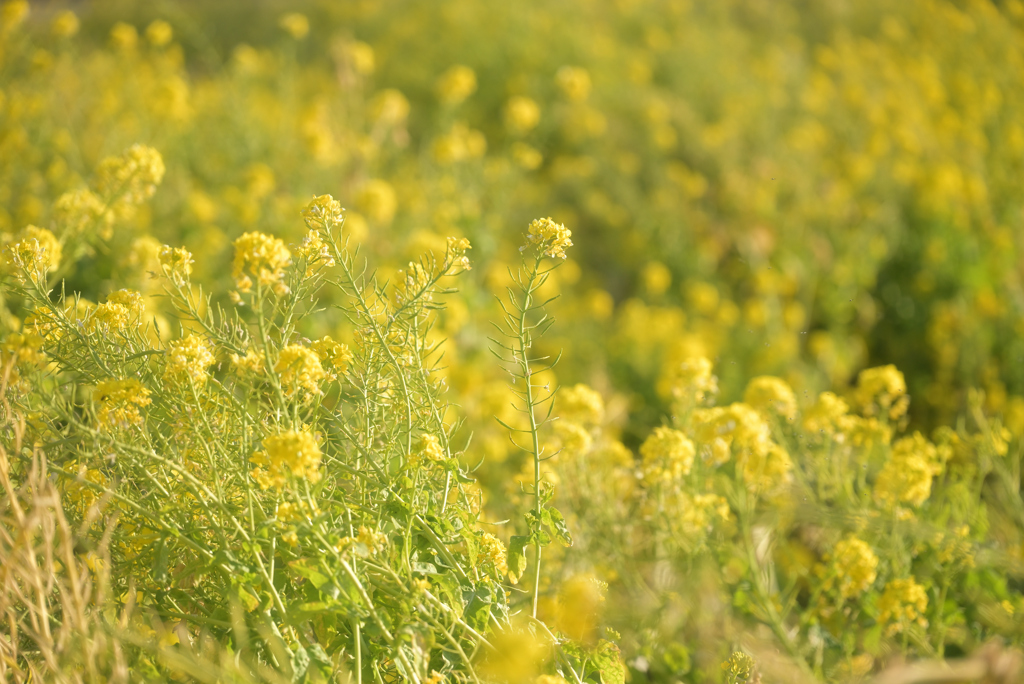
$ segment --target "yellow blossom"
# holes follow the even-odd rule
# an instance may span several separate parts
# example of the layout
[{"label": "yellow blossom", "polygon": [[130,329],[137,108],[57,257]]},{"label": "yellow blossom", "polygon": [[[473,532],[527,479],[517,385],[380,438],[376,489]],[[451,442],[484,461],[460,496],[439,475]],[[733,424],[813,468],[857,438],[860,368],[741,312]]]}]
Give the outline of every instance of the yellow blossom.
[{"label": "yellow blossom", "polygon": [[458,105],[476,91],[477,86],[476,73],[470,68],[463,65],[456,65],[451,67],[440,76],[436,85],[436,89],[439,99],[444,103],[450,105]]},{"label": "yellow blossom", "polygon": [[551,218],[535,219],[529,226],[527,236],[528,244],[536,247],[541,254],[554,258],[566,259],[565,249],[572,246],[571,233],[564,225],[555,223]]},{"label": "yellow blossom", "polygon": [[271,288],[279,294],[286,292],[287,288],[284,283],[285,275],[284,269],[291,263],[291,254],[280,239],[258,232],[247,232],[234,241],[235,253],[232,268],[232,276],[239,291],[244,292],[251,291],[253,284],[252,276],[262,286]]},{"label": "yellow blossom", "polygon": [[744,402],[760,412],[767,414],[773,412],[784,418],[791,419],[795,417],[797,410],[796,398],[788,384],[776,377],[770,376],[759,376],[749,382],[744,394]]},{"label": "yellow blossom", "polygon": [[439,439],[436,435],[427,433],[420,436],[417,455],[430,461],[437,462],[443,462],[446,458],[445,451]]},{"label": "yellow blossom", "polygon": [[30,225],[22,229],[4,249],[4,264],[19,282],[25,282],[25,273],[33,281],[44,283],[47,272],[55,270],[60,264],[62,256],[62,245],[49,230]]},{"label": "yellow blossom", "polygon": [[855,396],[865,415],[872,415],[879,411],[888,415],[889,419],[896,420],[906,413],[910,398],[906,394],[907,389],[903,375],[893,364],[864,370],[859,373]]},{"label": "yellow blossom", "polygon": [[915,622],[922,627],[927,627],[928,623],[924,616],[928,603],[927,593],[922,585],[916,583],[913,577],[905,579],[895,579],[886,584],[884,591],[878,602],[879,614],[878,622],[886,626],[886,634],[891,636],[904,631],[906,627]]},{"label": "yellow blossom", "polygon": [[253,455],[249,460],[267,469],[256,468],[253,475],[264,489],[271,487],[281,487],[292,477],[306,480],[311,483],[317,483],[320,478],[321,451],[313,435],[305,431],[290,430],[267,438],[262,441],[264,450]]},{"label": "yellow blossom", "polygon": [[594,426],[601,424],[604,418],[604,403],[601,394],[583,383],[570,387],[564,387],[559,389],[556,400],[558,414],[562,419],[579,423],[583,425]]},{"label": "yellow blossom", "polygon": [[373,120],[384,126],[393,127],[399,126],[405,122],[409,114],[410,107],[408,99],[399,91],[395,89],[385,89],[378,93],[369,103],[369,111]]},{"label": "yellow blossom", "polygon": [[117,22],[112,28],[110,32],[111,43],[117,48],[123,51],[129,51],[135,48],[138,41],[138,34],[137,29],[133,26],[124,22]]},{"label": "yellow blossom", "polygon": [[505,108],[505,123],[509,130],[518,134],[525,133],[536,127],[540,118],[540,110],[536,102],[528,97],[516,96],[509,100]]},{"label": "yellow blossom", "polygon": [[890,457],[879,473],[874,486],[874,496],[879,503],[891,508],[900,503],[907,503],[913,506],[919,506],[930,497],[933,478],[942,472],[943,466],[948,456],[948,448],[939,448],[932,444],[917,431],[911,436],[900,439],[893,445]]},{"label": "yellow blossom", "polygon": [[701,404],[718,393],[718,378],[712,373],[713,367],[712,362],[704,356],[688,358],[681,362],[670,366],[665,373],[666,379],[672,394],[677,400],[682,401],[689,405]]},{"label": "yellow blossom", "polygon": [[206,383],[208,375],[207,370],[215,361],[210,344],[204,339],[195,335],[191,335],[183,339],[172,342],[166,354],[166,366],[164,377],[171,382],[185,382],[191,380],[197,387],[202,386]]},{"label": "yellow blossom", "polygon": [[867,591],[874,582],[877,576],[878,558],[867,543],[855,537],[851,536],[837,543],[832,554],[832,567],[837,582],[840,595],[844,599],[855,597]]},{"label": "yellow blossom", "polygon": [[329,336],[325,336],[311,345],[311,349],[316,353],[322,363],[330,372],[333,377],[345,374],[354,358],[353,354],[347,345],[335,341]]},{"label": "yellow blossom", "polygon": [[54,35],[61,38],[68,38],[78,33],[79,27],[79,21],[77,16],[72,10],[65,10],[58,13],[55,17],[51,25],[51,30]]},{"label": "yellow blossom", "polygon": [[563,66],[556,72],[556,83],[564,95],[569,99],[573,101],[584,101],[588,96],[591,89],[591,81],[589,73],[584,68],[569,66]]},{"label": "yellow blossom", "polygon": [[394,217],[398,206],[397,196],[393,187],[387,182],[381,179],[371,179],[362,186],[356,195],[356,205],[359,210],[373,221],[382,225],[390,224]]},{"label": "yellow blossom", "polygon": [[314,198],[302,211],[303,219],[311,230],[329,229],[336,225],[340,225],[344,219],[342,205],[330,195],[322,195]]},{"label": "yellow blossom", "polygon": [[53,208],[53,218],[56,225],[62,229],[69,235],[81,235],[86,233],[88,229],[94,230],[97,236],[105,240],[112,236],[113,215],[102,200],[96,194],[85,188],[63,193],[55,202]]},{"label": "yellow blossom", "polygon": [[308,19],[304,14],[293,12],[285,14],[279,19],[279,26],[283,29],[296,40],[302,40],[308,33],[310,28]]},{"label": "yellow blossom", "polygon": [[192,266],[193,262],[192,255],[186,248],[173,248],[164,244],[159,254],[159,263],[165,275],[178,285],[183,285],[188,279],[192,272]]},{"label": "yellow blossom", "polygon": [[640,447],[644,477],[649,482],[671,482],[688,474],[692,468],[695,454],[694,444],[681,432],[667,427],[657,427]]},{"label": "yellow blossom", "polygon": [[507,556],[507,552],[503,543],[495,536],[484,531],[479,537],[480,549],[480,557],[483,562],[493,566],[500,576],[508,575]]},{"label": "yellow blossom", "polygon": [[112,293],[103,304],[96,306],[89,322],[89,329],[96,330],[116,331],[125,329],[130,326],[139,327],[145,308],[143,297],[139,292],[125,289]]},{"label": "yellow blossom", "polygon": [[292,344],[286,346],[282,349],[277,363],[274,370],[279,374],[282,386],[287,396],[295,396],[301,391],[310,396],[320,394],[321,390],[319,384],[327,375],[322,366],[318,355],[312,350],[301,345]]},{"label": "yellow blossom", "polygon": [[455,273],[471,270],[471,265],[469,259],[465,254],[466,250],[471,249],[469,240],[464,238],[447,237],[447,258],[452,265],[450,270]]},{"label": "yellow blossom", "polygon": [[259,374],[264,371],[264,363],[263,356],[256,349],[248,348],[242,356],[236,353],[230,354],[231,364],[237,373],[247,373]]},{"label": "yellow blossom", "polygon": [[100,407],[97,413],[97,418],[100,425],[104,427],[126,428],[131,425],[141,425],[143,421],[139,408],[151,404],[150,391],[143,386],[139,380],[135,379],[116,380],[112,379],[99,382],[93,395],[94,400],[98,402]]},{"label": "yellow blossom", "polygon": [[305,277],[309,277],[320,267],[333,267],[335,263],[329,247],[323,240],[319,232],[315,230],[310,230],[299,247],[296,251],[297,256],[306,262]]},{"label": "yellow blossom", "polygon": [[146,38],[153,46],[162,47],[170,43],[173,38],[173,30],[170,24],[162,20],[155,20],[146,28]]},{"label": "yellow blossom", "polygon": [[109,201],[117,200],[117,206],[123,211],[141,203],[153,196],[165,173],[165,165],[159,152],[151,147],[135,144],[118,157],[108,157],[101,161],[96,170],[96,187],[101,195]]}]

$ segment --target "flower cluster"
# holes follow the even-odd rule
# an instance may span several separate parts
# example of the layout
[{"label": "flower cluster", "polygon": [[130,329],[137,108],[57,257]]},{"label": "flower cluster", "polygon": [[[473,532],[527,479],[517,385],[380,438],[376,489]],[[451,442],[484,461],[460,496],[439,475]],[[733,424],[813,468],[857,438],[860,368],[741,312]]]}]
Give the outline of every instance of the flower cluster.
[{"label": "flower cluster", "polygon": [[176,248],[164,245],[160,251],[158,257],[161,268],[166,276],[179,285],[183,285],[188,280],[192,273],[192,267],[193,261],[192,254],[186,249],[182,247]]},{"label": "flower cluster", "polygon": [[688,474],[692,468],[696,451],[693,444],[682,432],[666,427],[658,427],[644,442],[640,448],[644,478],[650,482],[672,482]]},{"label": "flower cluster", "polygon": [[209,343],[201,337],[196,335],[190,335],[185,338],[170,343],[166,356],[166,363],[164,378],[170,383],[186,383],[191,382],[196,388],[204,386],[208,377],[208,368],[216,361]]},{"label": "flower cluster", "polygon": [[283,348],[274,369],[279,375],[281,384],[287,396],[291,397],[300,396],[304,399],[308,399],[315,395],[321,394],[320,383],[328,376],[321,364],[320,359],[316,352],[304,346],[296,344],[290,344]]},{"label": "flower cluster", "polygon": [[62,246],[52,232],[44,228],[29,225],[22,229],[4,249],[4,264],[19,282],[25,282],[25,275],[32,281],[43,283],[47,273],[57,269],[61,262],[62,254]]},{"label": "flower cluster", "polygon": [[115,206],[121,210],[126,210],[141,204],[153,196],[165,173],[165,167],[163,159],[159,152],[151,147],[135,144],[120,156],[107,158],[101,161],[96,171],[96,186],[102,196],[116,200]]},{"label": "flower cluster", "polygon": [[571,233],[564,225],[555,223],[551,218],[535,219],[529,226],[527,236],[527,246],[535,246],[540,253],[549,257],[566,259],[565,249],[572,246]]},{"label": "flower cluster", "polygon": [[894,579],[886,584],[883,594],[878,600],[879,618],[879,623],[886,625],[886,634],[891,636],[903,631],[910,625],[915,623],[922,627],[928,627],[928,621],[924,617],[928,604],[928,597],[925,588],[911,577],[904,579]]},{"label": "flower cluster", "polygon": [[838,585],[839,595],[844,599],[848,599],[858,596],[868,590],[877,577],[878,557],[867,543],[851,535],[837,543],[831,555],[831,570]]},{"label": "flower cluster", "polygon": [[139,409],[149,405],[151,401],[150,396],[151,392],[136,379],[112,379],[99,382],[93,394],[93,399],[100,405],[97,414],[97,419],[100,426],[107,428],[126,428],[133,425],[137,426],[142,424],[143,418]]},{"label": "flower cluster", "polygon": [[281,294],[287,291],[284,269],[291,263],[291,253],[280,239],[258,232],[246,232],[234,242],[235,253],[232,268],[232,276],[239,291],[245,293],[250,292],[253,286],[253,276],[261,286],[273,289],[276,293]]},{"label": "flower cluster", "polygon": [[312,343],[311,349],[318,357],[322,365],[327,369],[329,377],[336,378],[348,372],[349,367],[354,359],[351,349],[343,343],[335,341],[331,336],[326,336]]},{"label": "flower cluster", "polygon": [[900,439],[893,444],[890,457],[878,474],[874,489],[875,500],[890,508],[902,503],[919,506],[927,500],[931,493],[933,478],[941,473],[949,452],[948,448],[938,448],[918,432]]},{"label": "flower cluster", "polygon": [[320,480],[321,451],[313,435],[305,431],[289,430],[266,438],[262,442],[264,450],[255,453],[249,460],[258,466],[253,471],[253,476],[262,488],[282,487],[292,478],[303,479],[313,484]]}]

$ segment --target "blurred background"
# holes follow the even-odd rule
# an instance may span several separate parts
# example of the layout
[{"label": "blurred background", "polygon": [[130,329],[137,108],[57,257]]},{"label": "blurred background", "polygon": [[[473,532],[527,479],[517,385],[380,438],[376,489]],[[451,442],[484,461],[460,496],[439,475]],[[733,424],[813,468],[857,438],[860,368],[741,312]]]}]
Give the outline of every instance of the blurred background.
[{"label": "blurred background", "polygon": [[[85,181],[99,160],[140,142],[159,149],[167,165],[165,181],[154,199],[68,274],[67,288],[99,301],[118,284],[134,282],[149,295],[152,314],[168,318],[151,272],[161,245],[185,246],[196,256],[195,277],[227,305],[232,240],[254,229],[297,243],[306,231],[298,212],[315,195],[331,193],[347,208],[346,230],[385,279],[451,235],[470,238],[473,267],[440,319],[450,383],[474,434],[472,457],[488,459],[479,474],[488,491],[499,492],[522,460],[492,416],[510,420],[505,381],[487,352],[494,293],[503,291],[529,221],[548,215],[573,231],[570,257],[548,286],[557,323],[542,345],[565,354],[553,377],[565,386],[585,382],[605,395],[610,429],[632,450],[671,410],[664,370],[701,355],[714,361],[722,404],[739,400],[749,379],[767,373],[787,380],[803,407],[826,388],[842,393],[864,368],[894,363],[907,378],[910,428],[925,431],[957,422],[974,387],[982,409],[1020,434],[1024,421],[1024,196],[1024,2],[976,0],[790,0],[608,0],[261,2],[111,2],[30,2],[27,15],[5,7],[0,45],[0,234],[54,222],[52,201]],[[343,334],[345,323],[330,311],[307,323],[309,335]]]}]

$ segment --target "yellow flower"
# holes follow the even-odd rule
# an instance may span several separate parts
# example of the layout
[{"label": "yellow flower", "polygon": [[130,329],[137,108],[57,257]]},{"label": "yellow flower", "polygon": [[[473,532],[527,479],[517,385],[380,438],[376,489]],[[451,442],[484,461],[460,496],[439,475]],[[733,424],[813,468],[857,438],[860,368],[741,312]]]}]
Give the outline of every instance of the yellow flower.
[{"label": "yellow flower", "polygon": [[771,493],[776,492],[784,485],[791,481],[792,462],[787,451],[774,443],[767,451],[751,450],[744,453],[740,460],[744,483],[749,491],[762,493]]},{"label": "yellow flower", "polygon": [[864,593],[876,579],[879,559],[867,543],[855,537],[851,536],[837,543],[832,556],[832,566],[839,584],[839,592],[844,600]]},{"label": "yellow flower", "polygon": [[396,193],[391,185],[382,179],[371,179],[364,184],[357,194],[356,199],[356,205],[361,212],[377,223],[383,225],[390,224],[394,217],[398,206]]},{"label": "yellow flower", "polygon": [[642,468],[645,480],[652,483],[660,481],[665,482],[676,480],[686,475],[691,471],[695,454],[694,444],[681,432],[667,427],[657,427],[639,448],[642,458]]},{"label": "yellow flower", "polygon": [[87,229],[93,229],[100,238],[106,240],[112,236],[113,215],[101,199],[91,191],[85,188],[63,193],[55,202],[53,208],[53,217],[55,224],[61,228],[69,235],[80,235],[85,233]]},{"label": "yellow flower", "polygon": [[450,272],[457,273],[471,270],[471,265],[469,259],[465,254],[466,250],[471,249],[470,241],[465,238],[448,237],[446,241],[447,243],[447,252],[446,257],[451,263]]},{"label": "yellow flower", "polygon": [[560,588],[557,601],[556,618],[556,625],[560,631],[574,641],[584,643],[592,643],[605,599],[607,584],[590,575],[585,574],[575,576],[564,583]]},{"label": "yellow flower", "polygon": [[571,387],[564,387],[559,389],[556,400],[556,406],[559,415],[562,419],[579,423],[583,425],[596,426],[603,422],[605,409],[603,399],[599,393],[585,384],[578,384]]},{"label": "yellow flower", "polygon": [[466,124],[458,122],[453,124],[448,133],[435,139],[432,148],[433,157],[441,164],[449,164],[482,157],[487,151],[487,139],[481,131],[469,128]]},{"label": "yellow flower", "polygon": [[444,449],[440,442],[439,438],[435,435],[427,433],[420,436],[417,455],[434,462],[443,462],[446,458]]},{"label": "yellow flower", "polygon": [[294,12],[285,14],[279,19],[279,26],[283,29],[296,40],[301,40],[306,37],[310,28],[308,19],[304,14]]},{"label": "yellow flower", "polygon": [[879,473],[874,486],[874,495],[877,502],[890,508],[900,503],[908,503],[914,506],[919,506],[930,497],[932,479],[941,473],[948,454],[948,449],[940,449],[931,443],[917,431],[911,436],[900,439],[893,445],[890,457]]},{"label": "yellow flower", "polygon": [[317,355],[321,361],[335,376],[345,374],[354,358],[353,354],[347,345],[335,341],[328,335],[310,345],[312,349]]},{"label": "yellow flower", "polygon": [[584,101],[588,96],[591,89],[591,81],[589,73],[584,68],[569,66],[563,66],[556,72],[556,84],[565,96],[572,101]]},{"label": "yellow flower", "polygon": [[264,368],[263,356],[254,349],[251,348],[246,350],[244,355],[233,353],[230,355],[231,363],[237,373],[241,374],[246,372],[255,374],[259,374],[263,372]]},{"label": "yellow flower", "polygon": [[505,106],[505,123],[509,130],[518,134],[526,133],[536,127],[540,119],[540,110],[536,102],[528,97],[517,96],[511,98]]},{"label": "yellow flower", "polygon": [[927,627],[928,621],[923,617],[928,605],[928,598],[924,587],[916,583],[913,577],[905,579],[896,579],[887,583],[883,593],[878,602],[879,614],[878,622],[886,626],[886,634],[892,636],[905,630],[906,627],[915,622],[922,627]]},{"label": "yellow flower", "polygon": [[141,318],[145,310],[142,295],[136,291],[124,289],[115,292],[109,295],[106,302],[97,306],[94,310],[88,326],[90,330],[120,331],[132,326],[138,327],[141,323]]},{"label": "yellow flower", "polygon": [[342,205],[330,195],[322,195],[314,198],[302,211],[303,218],[310,230],[329,229],[336,225],[340,225],[344,219]]},{"label": "yellow flower", "polygon": [[0,26],[4,29],[14,28],[23,22],[30,12],[28,0],[7,0],[0,9]]},{"label": "yellow flower", "polygon": [[507,552],[505,547],[499,539],[490,533],[483,532],[479,538],[480,546],[480,556],[482,561],[493,566],[500,576],[508,575],[507,556]]},{"label": "yellow flower", "polygon": [[515,142],[511,147],[512,158],[522,168],[529,171],[535,170],[540,167],[543,162],[543,155],[535,148],[522,142]]},{"label": "yellow flower", "polygon": [[761,376],[753,379],[748,384],[744,394],[744,402],[760,412],[767,414],[773,412],[787,419],[792,419],[796,416],[797,408],[796,398],[788,384],[776,377],[770,376]]},{"label": "yellow flower", "polygon": [[444,103],[450,105],[458,105],[476,91],[477,86],[476,73],[470,68],[463,65],[456,65],[451,67],[440,76],[436,85],[436,91],[440,100]]},{"label": "yellow flower", "polygon": [[153,45],[157,47],[163,47],[170,43],[173,38],[173,30],[170,24],[162,20],[155,20],[146,28],[146,39]]},{"label": "yellow flower", "polygon": [[333,267],[335,263],[329,247],[323,240],[319,232],[311,229],[303,240],[302,244],[296,251],[297,256],[306,262],[305,276],[309,277],[320,267]]},{"label": "yellow flower", "polygon": [[345,52],[355,72],[364,76],[373,73],[376,65],[375,55],[372,46],[362,41],[353,41],[345,46]]},{"label": "yellow flower", "polygon": [[288,290],[284,284],[285,274],[284,269],[291,263],[291,254],[280,239],[258,232],[246,232],[234,242],[235,252],[232,269],[232,276],[239,291],[244,292],[251,291],[254,276],[260,285],[271,288],[280,295]]},{"label": "yellow flower", "polygon": [[25,275],[34,282],[45,283],[46,272],[56,270],[60,264],[62,256],[61,244],[50,230],[30,225],[22,229],[4,249],[4,264],[19,282],[25,282]]},{"label": "yellow flower", "polygon": [[369,104],[370,117],[376,122],[384,126],[393,127],[399,126],[405,122],[409,114],[410,107],[408,99],[399,91],[395,89],[384,89],[372,98]]},{"label": "yellow flower", "polygon": [[890,420],[896,420],[906,413],[909,402],[904,376],[895,366],[890,364],[885,366],[867,369],[859,373],[855,396],[865,415],[873,415],[879,411],[887,413]]},{"label": "yellow flower", "polygon": [[674,397],[689,404],[699,404],[718,393],[718,378],[712,373],[713,365],[711,361],[704,356],[688,358],[681,362],[670,367],[666,373],[666,378]]},{"label": "yellow flower", "polygon": [[188,279],[192,272],[192,266],[193,262],[192,255],[186,248],[173,248],[165,244],[159,254],[159,262],[165,275],[172,279],[177,285],[183,285]]},{"label": "yellow flower", "polygon": [[529,226],[527,235],[528,245],[534,246],[544,255],[554,258],[566,259],[565,249],[572,246],[571,233],[564,225],[555,223],[551,218],[535,219]]},{"label": "yellow flower", "polygon": [[281,383],[287,396],[294,396],[302,390],[310,396],[322,393],[319,384],[327,375],[322,366],[318,355],[312,350],[301,345],[292,344],[283,347],[274,371],[280,375]]},{"label": "yellow flower", "polygon": [[292,477],[306,480],[312,484],[320,480],[321,451],[313,435],[305,431],[290,430],[267,438],[262,441],[264,450],[253,455],[251,461],[266,468],[255,468],[253,475],[264,489],[274,486],[281,487]]},{"label": "yellow flower", "polygon": [[138,33],[135,27],[124,22],[118,22],[111,28],[110,37],[113,46],[123,51],[130,51],[136,47],[138,40]]},{"label": "yellow flower", "polygon": [[61,38],[68,38],[77,34],[79,27],[79,21],[75,13],[70,10],[65,10],[58,13],[55,17],[51,25],[51,30],[54,35]]},{"label": "yellow flower", "polygon": [[164,378],[173,383],[191,381],[198,387],[205,385],[208,375],[207,370],[215,361],[211,347],[207,341],[197,335],[191,335],[183,339],[172,342],[166,354],[166,366]]},{"label": "yellow flower", "polygon": [[838,433],[842,434],[852,429],[855,422],[854,417],[848,415],[849,407],[846,402],[831,392],[822,392],[813,406],[805,412],[803,422],[804,429],[813,433],[821,433],[830,437]]},{"label": "yellow flower", "polygon": [[109,201],[118,201],[118,206],[124,210],[141,203],[153,196],[165,173],[165,165],[159,152],[151,147],[135,144],[118,157],[108,157],[101,161],[96,170],[96,187],[102,196]]},{"label": "yellow flower", "polygon": [[100,426],[105,427],[126,428],[131,425],[141,425],[143,421],[139,408],[149,405],[151,401],[149,397],[151,393],[136,379],[116,380],[112,379],[99,382],[93,396],[100,406],[97,416]]},{"label": "yellow flower", "polygon": [[556,453],[561,453],[569,457],[576,457],[585,454],[590,451],[593,441],[590,432],[580,424],[569,420],[559,420],[554,423],[553,429],[556,439],[556,444],[552,445],[554,450],[548,455],[552,456]]}]

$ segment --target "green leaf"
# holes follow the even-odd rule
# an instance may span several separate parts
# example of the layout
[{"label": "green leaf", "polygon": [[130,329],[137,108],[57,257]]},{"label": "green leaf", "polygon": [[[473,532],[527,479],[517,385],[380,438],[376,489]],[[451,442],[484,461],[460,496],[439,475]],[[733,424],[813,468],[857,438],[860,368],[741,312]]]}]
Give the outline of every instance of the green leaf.
[{"label": "green leaf", "polygon": [[238,586],[237,589],[238,598],[245,608],[247,612],[251,612],[257,609],[260,604],[259,599],[254,596],[250,593],[242,586]]},{"label": "green leaf", "polygon": [[591,661],[599,672],[602,684],[625,684],[625,667],[621,658],[618,646],[606,640],[601,640],[595,648]]},{"label": "green leaf", "polygon": [[315,588],[319,589],[330,581],[330,578],[325,575],[318,569],[311,566],[309,561],[302,559],[288,564],[291,569],[298,574],[311,582]]},{"label": "green leaf", "polygon": [[529,536],[515,535],[510,538],[507,563],[509,580],[516,585],[526,570],[527,565],[526,548],[529,544],[530,540]]},{"label": "green leaf", "polygon": [[296,650],[291,653],[292,682],[298,682],[306,672],[310,663],[310,658],[307,652],[302,646],[298,646]]},{"label": "green leaf", "polygon": [[553,532],[556,538],[566,547],[572,547],[573,541],[561,512],[554,508],[546,509],[550,514],[550,528]]}]

